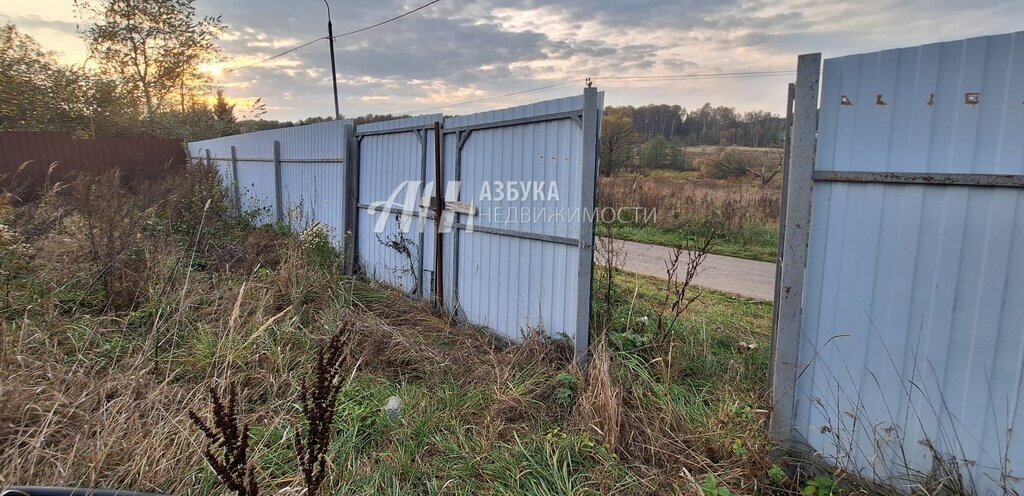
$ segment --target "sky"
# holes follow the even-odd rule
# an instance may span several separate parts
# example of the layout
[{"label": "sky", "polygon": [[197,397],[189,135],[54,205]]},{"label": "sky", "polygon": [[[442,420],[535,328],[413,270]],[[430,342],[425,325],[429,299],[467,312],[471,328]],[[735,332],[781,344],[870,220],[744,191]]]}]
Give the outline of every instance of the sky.
[{"label": "sky", "polygon": [[[786,84],[794,78],[793,73],[706,79],[649,80],[613,78],[795,70],[798,54],[817,52],[829,57],[1024,30],[1024,0],[927,1],[915,0],[863,0],[851,2],[796,0],[584,0],[443,0],[425,9],[375,29],[338,39],[335,45],[341,113],[350,116],[372,113],[467,113],[580,94],[588,77],[604,92],[607,105],[677,104],[692,109],[706,102],[748,110],[784,111]],[[252,100],[260,97],[268,109],[263,118],[284,120],[333,115],[329,49],[326,39],[261,65],[230,71],[327,34],[325,0],[198,0],[195,5],[201,15],[220,16],[227,27],[220,40],[223,61],[203,68],[243,115]],[[0,8],[0,22],[11,22],[58,54],[62,62],[86,63],[86,45],[77,34],[73,0],[4,0]],[[335,34],[364,27],[418,7],[428,0],[330,1]],[[502,95],[543,88],[510,96]]]}]

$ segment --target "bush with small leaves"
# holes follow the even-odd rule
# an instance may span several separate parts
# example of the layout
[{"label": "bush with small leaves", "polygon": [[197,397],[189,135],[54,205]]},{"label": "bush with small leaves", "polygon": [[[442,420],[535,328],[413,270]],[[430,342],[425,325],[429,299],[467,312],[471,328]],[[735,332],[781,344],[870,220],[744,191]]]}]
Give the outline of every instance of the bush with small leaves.
[{"label": "bush with small leaves", "polygon": [[808,481],[802,492],[802,496],[829,496],[832,494],[835,487],[835,482],[831,477],[825,476],[817,476]]},{"label": "bush with small leaves", "polygon": [[718,481],[714,474],[709,473],[706,477],[705,481],[698,485],[705,496],[733,496],[733,494],[726,486],[720,486]]}]

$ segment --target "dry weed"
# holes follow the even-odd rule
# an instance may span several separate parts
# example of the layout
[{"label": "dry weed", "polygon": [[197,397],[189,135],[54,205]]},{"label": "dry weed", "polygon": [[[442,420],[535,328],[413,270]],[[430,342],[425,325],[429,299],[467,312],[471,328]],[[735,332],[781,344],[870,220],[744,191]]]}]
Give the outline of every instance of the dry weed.
[{"label": "dry weed", "polygon": [[591,346],[591,358],[587,368],[585,389],[577,401],[576,412],[584,424],[588,426],[611,452],[618,452],[620,447],[619,443],[622,400],[621,390],[612,381],[612,357],[606,339],[602,339]]}]

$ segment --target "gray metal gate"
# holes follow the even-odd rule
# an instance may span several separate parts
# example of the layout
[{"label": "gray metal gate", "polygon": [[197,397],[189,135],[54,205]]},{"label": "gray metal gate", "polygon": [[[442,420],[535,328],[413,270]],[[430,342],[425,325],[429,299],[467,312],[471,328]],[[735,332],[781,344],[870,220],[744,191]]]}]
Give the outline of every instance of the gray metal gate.
[{"label": "gray metal gate", "polygon": [[[583,95],[496,111],[444,119],[435,114],[357,127],[352,155],[358,157],[358,191],[355,202],[355,258],[368,275],[425,298],[436,298],[455,316],[516,340],[529,331],[574,337],[580,357],[588,345],[593,252],[594,192],[597,173],[602,94],[589,87]],[[438,201],[436,173],[440,172],[442,201]],[[440,163],[435,144],[440,141]],[[435,227],[439,210],[441,222]]]}]

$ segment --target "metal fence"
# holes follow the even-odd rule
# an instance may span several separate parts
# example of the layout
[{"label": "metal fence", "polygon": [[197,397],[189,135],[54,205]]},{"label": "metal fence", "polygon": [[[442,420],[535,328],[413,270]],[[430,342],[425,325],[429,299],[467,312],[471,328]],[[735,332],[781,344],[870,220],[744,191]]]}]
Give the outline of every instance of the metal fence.
[{"label": "metal fence", "polygon": [[908,489],[927,478],[960,477],[968,490],[983,494],[1018,494],[1024,486],[1024,444],[1015,433],[1024,420],[1024,87],[1024,32],[829,59],[824,62],[819,119],[817,115],[820,54],[801,56],[798,67],[791,160],[787,174],[787,205],[777,327],[773,341],[774,436],[825,456],[828,461],[858,475]]},{"label": "metal fence", "polygon": [[287,223],[297,230],[302,230],[315,223],[326,226],[336,244],[341,246],[345,229],[344,204],[344,170],[347,136],[351,133],[352,121],[334,121],[315,124],[256,132],[189,143],[188,150],[193,161],[200,160],[217,166],[226,183],[231,189],[242,209],[256,212],[258,221],[268,223],[279,221]]},{"label": "metal fence", "polygon": [[153,138],[75,139],[68,133],[58,132],[0,131],[0,186],[9,189],[16,189],[19,195],[33,195],[42,184],[65,180],[78,173],[99,174],[116,168],[128,178],[151,174],[168,165],[182,165],[186,160],[182,140]]},{"label": "metal fence", "polygon": [[448,118],[436,114],[354,126],[349,121],[326,123],[233,136],[188,144],[191,157],[216,164],[246,210],[261,209],[261,221],[286,221],[299,230],[317,222],[330,226],[337,246],[345,248],[351,268],[418,297],[435,300],[460,320],[483,326],[514,340],[530,332],[574,338],[580,359],[588,347],[594,230],[594,199],[603,94],[589,87],[583,95],[495,111]]}]

